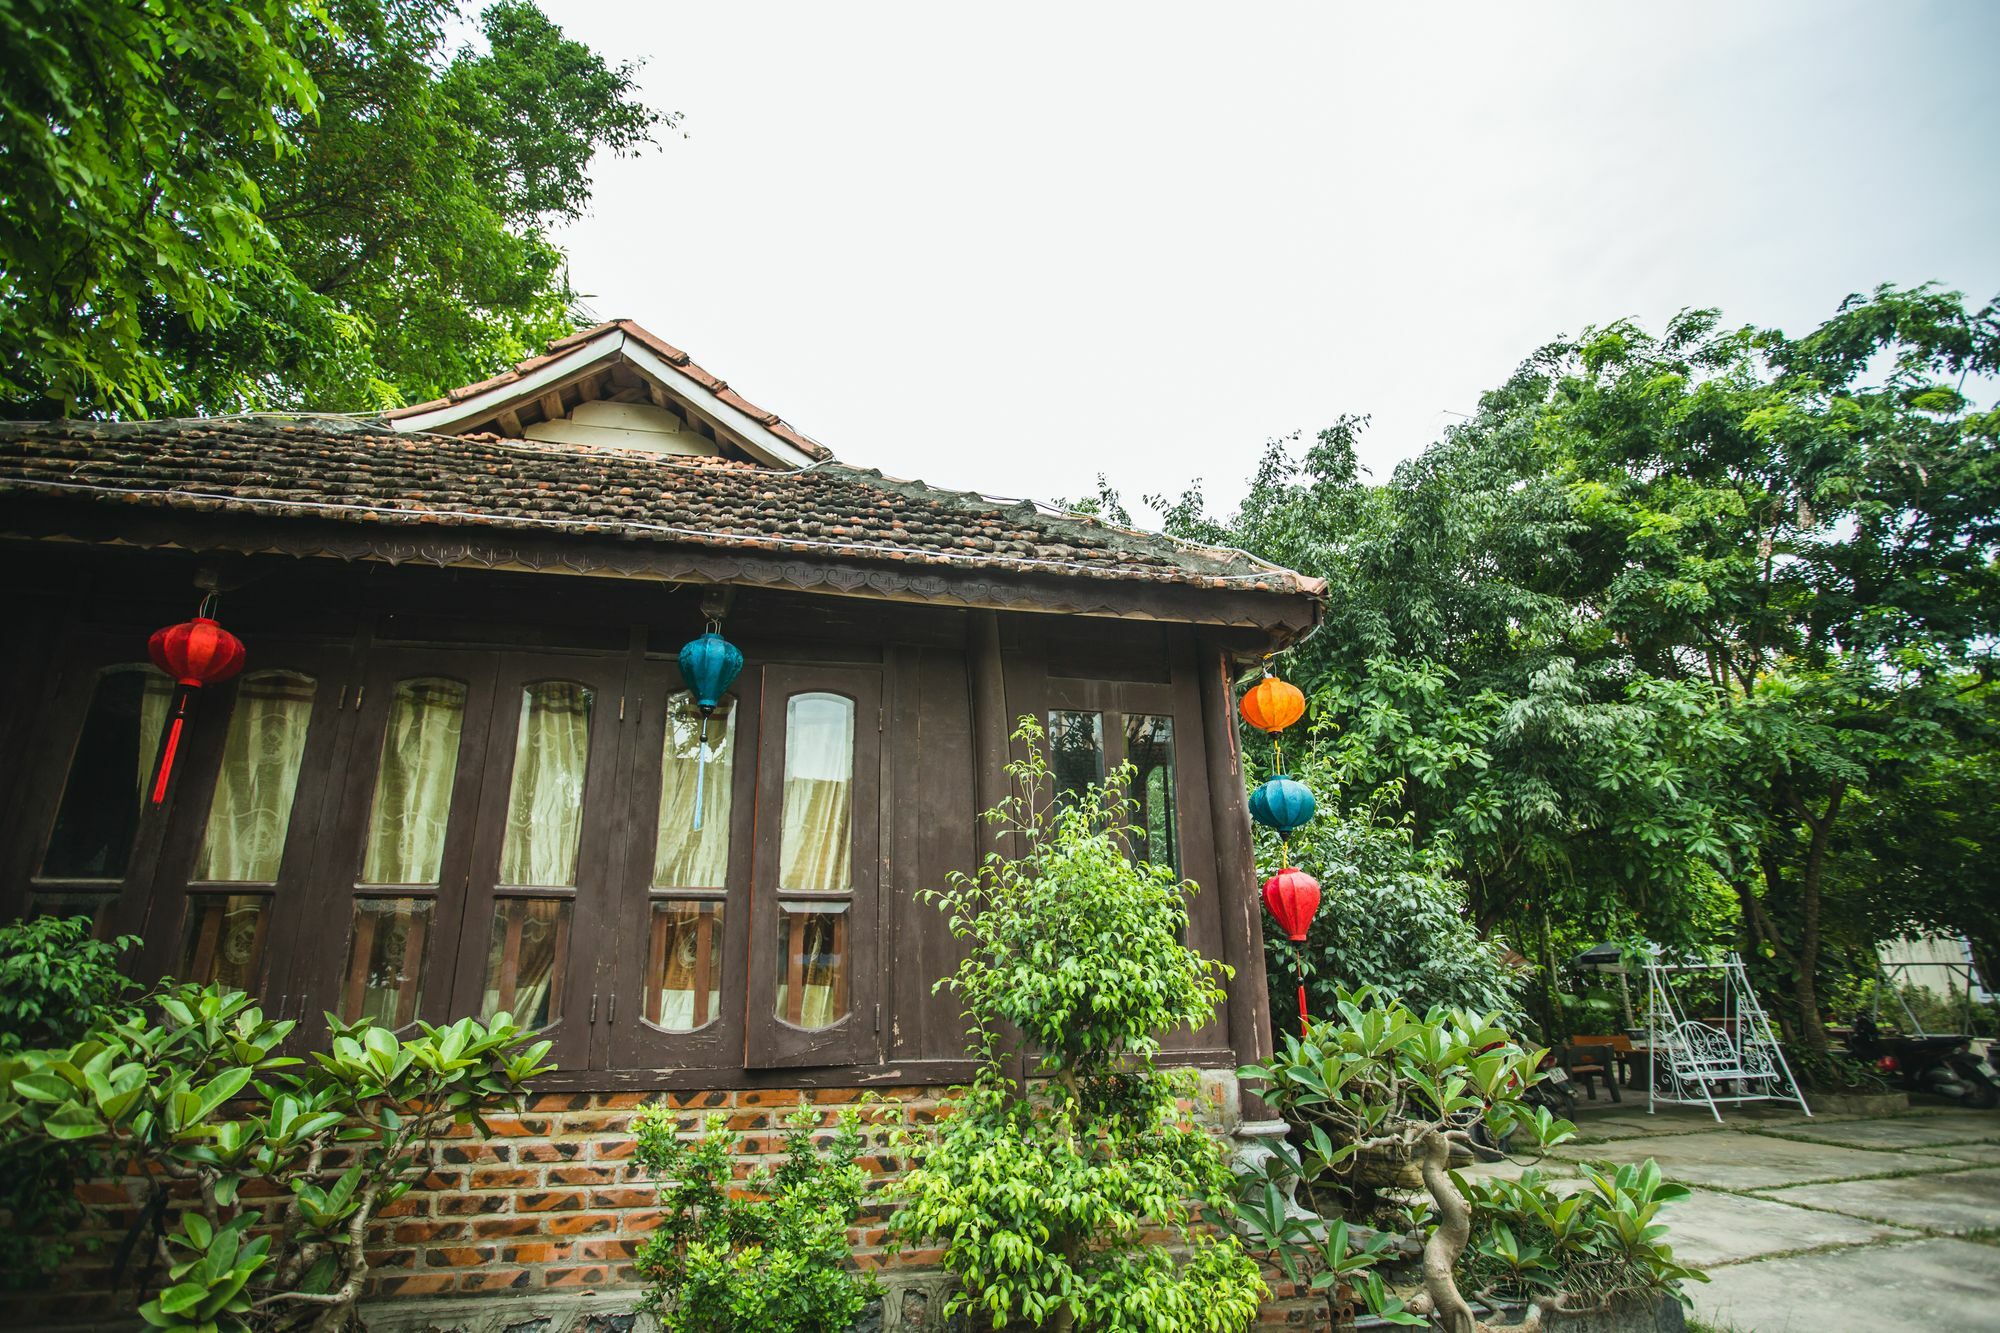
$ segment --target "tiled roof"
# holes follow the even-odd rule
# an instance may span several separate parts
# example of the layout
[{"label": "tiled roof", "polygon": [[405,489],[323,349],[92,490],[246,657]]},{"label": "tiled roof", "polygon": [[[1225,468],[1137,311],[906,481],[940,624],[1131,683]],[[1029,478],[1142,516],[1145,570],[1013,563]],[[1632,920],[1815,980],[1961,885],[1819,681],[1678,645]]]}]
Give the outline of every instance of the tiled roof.
[{"label": "tiled roof", "polygon": [[0,495],[25,493],[102,503],[344,521],[512,529],[846,559],[965,566],[1014,572],[1318,595],[1324,584],[1238,552],[1193,545],[1035,506],[945,490],[827,461],[794,471],[732,461],[479,436],[399,433],[375,420],[254,417],[122,423],[72,421],[0,424]]},{"label": "tiled roof", "polygon": [[580,346],[615,330],[633,339],[730,406],[752,418],[775,435],[819,461],[834,457],[827,447],[802,434],[776,414],[745,399],[724,381],[694,362],[688,354],[630,320],[618,319],[604,322],[550,342],[545,353],[527,359],[489,379],[454,389],[443,397],[383,413],[385,419],[393,420],[427,413],[512,384]]}]

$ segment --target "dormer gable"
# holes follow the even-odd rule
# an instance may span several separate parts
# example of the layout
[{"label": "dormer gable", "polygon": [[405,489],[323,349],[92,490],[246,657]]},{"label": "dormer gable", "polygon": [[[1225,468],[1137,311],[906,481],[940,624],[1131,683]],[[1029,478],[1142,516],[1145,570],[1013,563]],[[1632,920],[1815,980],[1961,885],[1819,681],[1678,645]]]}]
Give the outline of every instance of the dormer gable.
[{"label": "dormer gable", "polygon": [[550,343],[546,352],[485,381],[455,389],[441,398],[383,414],[398,431],[464,435],[484,433],[593,447],[638,449],[677,455],[730,458],[775,468],[798,468],[833,457],[830,451],[747,399],[675,347],[628,320],[611,320]]}]

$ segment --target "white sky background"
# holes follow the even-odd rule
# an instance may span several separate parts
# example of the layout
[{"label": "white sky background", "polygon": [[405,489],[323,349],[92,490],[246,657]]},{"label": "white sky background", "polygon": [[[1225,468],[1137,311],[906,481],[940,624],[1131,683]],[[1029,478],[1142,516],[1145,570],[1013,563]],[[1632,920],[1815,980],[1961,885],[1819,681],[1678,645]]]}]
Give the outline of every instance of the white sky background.
[{"label": "white sky background", "polygon": [[1378,477],[1421,449],[1543,341],[1626,315],[1656,327],[1680,307],[1720,305],[1729,321],[1805,331],[1854,291],[1934,279],[1983,303],[2000,289],[2000,3],[1285,5],[808,5],[542,0],[557,23],[614,59],[641,59],[648,102],[685,113],[684,133],[637,160],[598,159],[593,215],[562,234],[578,288],[601,315],[634,318],[853,463],[945,485],[1043,499],[1091,494],[1100,471],[1132,501],[1205,478],[1212,511],[1234,508],[1267,437],[1322,428],[1343,411],[1373,415],[1362,456]]}]

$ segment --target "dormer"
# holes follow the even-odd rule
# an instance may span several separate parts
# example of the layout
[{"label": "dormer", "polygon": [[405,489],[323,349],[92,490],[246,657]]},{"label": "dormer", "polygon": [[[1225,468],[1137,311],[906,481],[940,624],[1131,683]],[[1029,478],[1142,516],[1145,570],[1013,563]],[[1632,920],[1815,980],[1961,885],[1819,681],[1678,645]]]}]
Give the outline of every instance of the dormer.
[{"label": "dormer", "polygon": [[725,457],[775,468],[796,469],[832,457],[830,450],[793,429],[775,414],[748,401],[681,351],[628,320],[612,320],[550,343],[547,351],[487,380],[451,391],[446,397],[383,414],[398,431],[465,435],[481,433],[594,447],[644,450],[675,455]]}]

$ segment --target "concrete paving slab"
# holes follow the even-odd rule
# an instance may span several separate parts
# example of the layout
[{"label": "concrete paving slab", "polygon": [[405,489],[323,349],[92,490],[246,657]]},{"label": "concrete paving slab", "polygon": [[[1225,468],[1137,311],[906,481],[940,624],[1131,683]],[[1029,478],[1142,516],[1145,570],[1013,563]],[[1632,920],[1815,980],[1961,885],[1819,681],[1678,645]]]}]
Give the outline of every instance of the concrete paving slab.
[{"label": "concrete paving slab", "polygon": [[1709,1284],[1689,1284],[1697,1316],[1709,1322],[1751,1333],[1885,1333],[1889,1330],[1948,1330],[1952,1333],[2000,1333],[2000,1248],[1950,1239],[1929,1239],[1731,1265],[1713,1270]]},{"label": "concrete paving slab", "polygon": [[[2000,1227],[2000,1168],[1982,1168],[1888,1179],[1845,1181],[1760,1191],[1766,1198],[1826,1209],[1890,1224],[1954,1233]],[[1990,1247],[1987,1256],[1996,1285],[2000,1285],[2000,1247]]]},{"label": "concrete paving slab", "polygon": [[1906,1155],[1951,1159],[1982,1165],[2000,1165],[2000,1144],[1992,1143],[1954,1145],[1912,1150]]},{"label": "concrete paving slab", "polygon": [[1623,1164],[1655,1158],[1666,1176],[1685,1183],[1737,1190],[1752,1190],[1908,1170],[1919,1163],[1906,1154],[1800,1142],[1731,1130],[1710,1133],[1635,1138],[1600,1144],[1564,1145],[1556,1154],[1574,1160],[1600,1160]]},{"label": "concrete paving slab", "polygon": [[1882,1224],[1770,1201],[1697,1188],[1684,1200],[1666,1206],[1659,1217],[1669,1228],[1668,1240],[1680,1262],[1703,1269],[1769,1255],[1836,1245],[1862,1245],[1893,1238],[1912,1238],[1912,1232]]},{"label": "concrete paving slab", "polygon": [[1958,1110],[1921,1115],[1907,1115],[1880,1119],[1794,1125],[1773,1129],[1788,1136],[1858,1148],[1877,1149],[1910,1149],[1975,1141],[2000,1142],[2000,1113]]}]

